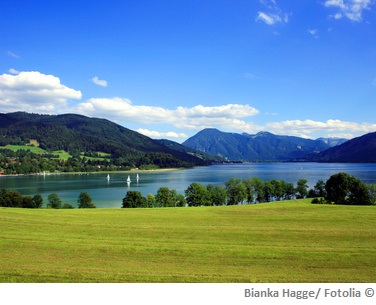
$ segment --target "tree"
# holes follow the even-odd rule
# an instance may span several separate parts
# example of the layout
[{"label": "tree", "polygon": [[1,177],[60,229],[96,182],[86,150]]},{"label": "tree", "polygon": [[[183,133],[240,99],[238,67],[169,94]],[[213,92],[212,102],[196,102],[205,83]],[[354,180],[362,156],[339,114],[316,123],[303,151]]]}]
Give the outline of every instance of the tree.
[{"label": "tree", "polygon": [[252,203],[255,199],[255,194],[256,192],[254,187],[252,178],[248,178],[243,181],[243,182],[246,188],[246,199],[248,204]]},{"label": "tree", "polygon": [[369,191],[366,185],[358,179],[354,177],[351,177],[350,187],[348,200],[348,204],[353,205],[372,205],[372,202]]},{"label": "tree", "polygon": [[129,190],[126,195],[123,199],[123,202],[122,207],[125,208],[143,208],[147,207],[147,199],[144,197],[142,195],[139,191],[135,191]]},{"label": "tree", "polygon": [[264,184],[263,191],[264,199],[262,199],[266,202],[271,202],[273,200],[274,194],[274,184],[270,181],[266,181]]},{"label": "tree", "polygon": [[305,198],[308,194],[308,187],[307,182],[309,182],[305,179],[299,179],[297,183],[296,191],[297,193],[297,198]]},{"label": "tree", "polygon": [[218,206],[225,205],[227,197],[226,190],[223,186],[219,185],[215,186],[211,184],[210,183],[207,187],[208,190],[210,194],[212,205]]},{"label": "tree", "polygon": [[263,202],[264,197],[264,193],[263,188],[264,190],[264,180],[263,182],[260,178],[254,177],[252,178],[251,178],[254,191],[255,201],[259,202],[259,203]]},{"label": "tree", "polygon": [[312,198],[314,198],[321,197],[321,198],[326,196],[325,186],[325,182],[322,180],[318,180],[314,187],[314,189],[310,189],[307,197]]},{"label": "tree", "polygon": [[368,190],[371,202],[374,205],[376,205],[376,184],[371,184],[369,185],[368,186]]},{"label": "tree", "polygon": [[167,187],[160,187],[157,192],[157,193],[155,197],[156,201],[156,206],[159,207],[173,207],[177,206],[177,194],[176,190],[171,190]]},{"label": "tree", "polygon": [[291,200],[296,194],[296,192],[293,183],[285,182],[284,183],[284,195],[285,199]]},{"label": "tree", "polygon": [[326,193],[325,186],[325,182],[322,180],[318,180],[314,187],[314,189],[316,197],[325,197]]},{"label": "tree", "polygon": [[185,191],[186,199],[188,206],[205,206],[212,205],[211,198],[210,194],[208,190],[204,185],[194,182],[192,182]]},{"label": "tree", "polygon": [[62,205],[62,202],[57,193],[51,193],[48,197],[48,202],[49,202],[47,206],[48,207],[56,209],[60,209]]},{"label": "tree", "polygon": [[78,205],[78,208],[96,208],[96,207],[92,201],[92,197],[86,192],[81,192],[79,196],[77,201]]},{"label": "tree", "polygon": [[185,207],[186,205],[186,200],[184,196],[185,195],[179,194],[177,194],[176,199],[176,206],[179,207]]},{"label": "tree", "polygon": [[241,203],[245,200],[246,196],[246,188],[241,179],[239,178],[231,178],[231,179],[225,182],[227,197],[228,198],[227,203],[229,205],[235,205]]},{"label": "tree", "polygon": [[284,196],[285,192],[284,185],[284,181],[280,180],[276,180],[272,179],[274,180],[270,180],[270,182],[272,186],[272,196],[273,196],[275,200],[280,201]]},{"label": "tree", "polygon": [[7,207],[22,207],[23,205],[23,197],[18,191],[14,190],[8,190],[2,189],[0,192],[0,206]]},{"label": "tree", "polygon": [[22,200],[22,207],[25,208],[34,208],[34,206],[32,197],[28,196],[24,196]]},{"label": "tree", "polygon": [[39,194],[37,194],[33,196],[32,201],[33,199],[33,204],[34,208],[41,208],[43,205],[43,197]]},{"label": "tree", "polygon": [[369,191],[366,185],[358,179],[344,172],[340,172],[340,173],[332,175],[327,181],[325,185],[326,195],[325,200],[329,203],[339,204],[360,205],[371,205],[372,202]]},{"label": "tree", "polygon": [[150,193],[147,196],[147,207],[151,208],[155,207],[156,204],[156,200],[154,195]]},{"label": "tree", "polygon": [[74,206],[68,203],[64,203],[62,206],[62,209],[74,209]]}]

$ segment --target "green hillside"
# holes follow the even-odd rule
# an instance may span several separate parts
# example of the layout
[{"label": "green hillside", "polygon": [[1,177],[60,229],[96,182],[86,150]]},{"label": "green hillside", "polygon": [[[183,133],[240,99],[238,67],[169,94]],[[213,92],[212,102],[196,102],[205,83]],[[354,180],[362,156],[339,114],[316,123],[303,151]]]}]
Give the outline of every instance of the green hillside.
[{"label": "green hillside", "polygon": [[376,131],[350,140],[338,146],[329,149],[320,153],[311,155],[306,157],[307,161],[326,162],[376,162]]},{"label": "green hillside", "polygon": [[[39,143],[39,147],[49,153],[57,151],[64,151],[70,155],[82,160],[81,155],[86,156],[86,160],[96,161],[98,152],[105,153],[113,167],[123,166],[134,167],[148,166],[159,167],[187,167],[207,164],[206,161],[187,153],[169,148],[143,135],[104,119],[92,118],[74,114],[52,115],[43,115],[18,112],[16,113],[0,114],[0,146],[13,145],[27,145],[31,140],[35,140]],[[80,165],[72,165],[71,167],[80,167]]]}]

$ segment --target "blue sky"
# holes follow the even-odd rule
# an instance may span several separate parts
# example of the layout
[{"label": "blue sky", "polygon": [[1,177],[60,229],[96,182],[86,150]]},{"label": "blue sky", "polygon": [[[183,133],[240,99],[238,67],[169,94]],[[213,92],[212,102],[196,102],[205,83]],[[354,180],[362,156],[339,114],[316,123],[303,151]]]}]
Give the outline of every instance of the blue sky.
[{"label": "blue sky", "polygon": [[182,142],[203,128],[212,127],[228,132],[253,133],[264,130],[279,134],[316,138],[322,136],[351,138],[376,130],[376,3],[372,0],[205,0],[139,0],[73,1],[13,0],[0,3],[0,113],[23,111],[52,114],[75,113],[108,119],[154,138],[166,138]]}]

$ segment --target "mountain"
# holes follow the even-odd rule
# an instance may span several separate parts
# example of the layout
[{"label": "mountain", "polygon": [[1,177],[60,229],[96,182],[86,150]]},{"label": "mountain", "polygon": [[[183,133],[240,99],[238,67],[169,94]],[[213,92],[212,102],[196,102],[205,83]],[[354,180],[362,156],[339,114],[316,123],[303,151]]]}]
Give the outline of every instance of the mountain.
[{"label": "mountain", "polygon": [[306,161],[327,162],[376,162],[376,132],[372,132],[364,135],[350,140],[340,145],[326,150],[317,154],[313,154],[306,157]]},{"label": "mountain", "polygon": [[22,112],[0,114],[0,145],[29,143],[32,138],[39,142],[40,147],[49,151],[63,150],[71,152],[75,151],[82,152],[102,152],[110,154],[115,158],[124,158],[135,164],[139,164],[143,162],[149,162],[165,167],[169,165],[178,166],[189,166],[203,164],[203,160],[184,152],[175,150],[165,146],[156,141],[141,134],[104,119],[91,118],[76,114],[48,115],[33,114]]},{"label": "mountain", "polygon": [[178,143],[177,142],[166,139],[158,139],[160,140],[155,140],[157,141],[163,145],[175,150],[184,152],[191,155],[195,156],[201,159],[216,162],[224,161],[224,159],[218,156],[214,156],[191,148]]},{"label": "mountain", "polygon": [[223,132],[216,129],[209,128],[201,131],[184,142],[183,145],[209,154],[216,155],[232,160],[255,161],[278,161],[297,160],[306,155],[315,152],[317,153],[329,148],[330,146],[323,141],[306,139],[292,136],[285,136],[277,135],[267,132],[260,132],[254,135],[245,133],[241,134]]},{"label": "mountain", "polygon": [[340,145],[344,143],[349,140],[342,138],[325,138],[321,137],[321,138],[316,139],[322,141],[327,144],[331,147],[334,147]]}]

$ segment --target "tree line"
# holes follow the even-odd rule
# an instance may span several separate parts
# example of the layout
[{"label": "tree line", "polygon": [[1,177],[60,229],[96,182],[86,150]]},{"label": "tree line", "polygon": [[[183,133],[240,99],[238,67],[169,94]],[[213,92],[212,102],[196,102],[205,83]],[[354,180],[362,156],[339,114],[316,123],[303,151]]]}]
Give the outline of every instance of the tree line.
[{"label": "tree line", "polygon": [[[122,201],[122,208],[146,208],[216,206],[250,204],[302,198],[313,198],[312,203],[319,204],[371,205],[376,205],[376,184],[366,185],[358,179],[346,173],[339,173],[331,176],[326,182],[319,180],[312,189],[308,189],[307,180],[301,178],[297,181],[296,186],[292,183],[281,180],[274,180],[264,181],[257,177],[244,179],[232,178],[221,185],[210,184],[206,186],[200,183],[192,182],[182,195],[166,186],[160,187],[155,195],[149,193],[145,198],[139,191],[129,190]],[[42,208],[44,203],[42,196],[38,194],[32,196],[24,196],[15,190],[8,190],[2,189],[0,193],[0,206],[5,207],[36,208]],[[74,208],[71,204],[62,202],[57,193],[53,193],[48,196],[47,208],[62,209]],[[81,192],[77,200],[78,208],[95,208],[92,197],[86,192]]]},{"label": "tree line", "polygon": [[[19,192],[15,190],[0,189],[0,207],[5,207],[28,208],[42,208],[44,204],[43,197],[39,194],[32,196],[24,196]],[[72,209],[75,207],[68,203],[63,203],[58,194],[56,193],[52,193],[48,195],[48,201],[46,207],[54,209]],[[92,198],[87,192],[81,192],[77,200],[78,208],[96,208]]]},{"label": "tree line", "polygon": [[216,206],[259,203],[302,198],[313,198],[312,203],[340,204],[357,205],[376,205],[376,184],[370,185],[366,185],[358,179],[346,173],[338,173],[330,177],[326,182],[319,180],[312,189],[308,189],[307,180],[303,179],[298,180],[296,186],[292,183],[281,180],[274,180],[264,181],[257,177],[244,179],[236,178],[232,178],[225,182],[225,186],[210,184],[206,186],[200,183],[192,182],[185,191],[185,196],[165,186],[159,188],[156,195],[149,194],[145,198],[139,191],[129,190],[123,199],[122,208],[145,208],[197,206]]}]

